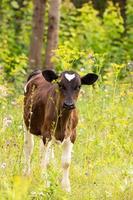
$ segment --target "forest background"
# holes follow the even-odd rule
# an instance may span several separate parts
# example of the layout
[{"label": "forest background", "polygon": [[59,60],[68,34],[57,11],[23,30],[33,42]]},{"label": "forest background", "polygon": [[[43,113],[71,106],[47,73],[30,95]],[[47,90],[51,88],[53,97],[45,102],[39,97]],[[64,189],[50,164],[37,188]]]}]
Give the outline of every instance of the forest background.
[{"label": "forest background", "polygon": [[[1,134],[0,145],[0,150],[2,153],[0,160],[0,166],[1,170],[0,175],[1,180],[0,187],[0,199],[81,199],[85,200],[92,199],[121,199],[131,200],[133,196],[133,161],[131,158],[133,148],[132,137],[132,96],[133,72],[133,0],[66,0],[60,1],[32,0],[1,0],[0,3],[0,130]],[[58,158],[60,154],[57,152],[57,167],[52,167],[49,175],[52,181],[51,187],[48,189],[40,178],[38,167],[38,148],[36,148],[33,160],[33,176],[29,179],[24,178],[21,173],[23,165],[23,124],[22,120],[23,98],[23,88],[27,77],[30,72],[38,68],[43,69],[47,68],[54,69],[59,73],[64,70],[76,70],[81,76],[88,72],[96,72],[99,76],[99,80],[95,86],[89,88],[83,87],[81,91],[80,99],[77,105],[81,116],[79,121],[78,132],[79,133],[75,147],[71,170],[72,194],[65,194],[60,188],[58,171],[60,163]]]}]

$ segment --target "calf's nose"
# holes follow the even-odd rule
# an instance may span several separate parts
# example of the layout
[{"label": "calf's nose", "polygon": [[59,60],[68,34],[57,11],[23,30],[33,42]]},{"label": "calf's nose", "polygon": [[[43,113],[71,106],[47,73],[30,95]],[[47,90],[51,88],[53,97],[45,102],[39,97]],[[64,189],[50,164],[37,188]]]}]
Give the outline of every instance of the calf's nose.
[{"label": "calf's nose", "polygon": [[73,102],[64,102],[63,107],[64,108],[68,109],[68,110],[76,108],[75,107],[75,106]]}]

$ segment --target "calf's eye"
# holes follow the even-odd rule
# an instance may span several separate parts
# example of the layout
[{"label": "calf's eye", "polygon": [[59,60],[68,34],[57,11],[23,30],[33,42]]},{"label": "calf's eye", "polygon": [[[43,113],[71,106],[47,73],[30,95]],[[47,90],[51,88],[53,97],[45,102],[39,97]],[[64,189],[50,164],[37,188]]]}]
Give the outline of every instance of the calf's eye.
[{"label": "calf's eye", "polygon": [[63,90],[66,90],[66,87],[63,85],[59,84],[59,88]]},{"label": "calf's eye", "polygon": [[76,86],[75,85],[74,90],[79,90],[81,86]]},{"label": "calf's eye", "polygon": [[63,85],[60,87],[64,90],[66,90],[66,87]]}]

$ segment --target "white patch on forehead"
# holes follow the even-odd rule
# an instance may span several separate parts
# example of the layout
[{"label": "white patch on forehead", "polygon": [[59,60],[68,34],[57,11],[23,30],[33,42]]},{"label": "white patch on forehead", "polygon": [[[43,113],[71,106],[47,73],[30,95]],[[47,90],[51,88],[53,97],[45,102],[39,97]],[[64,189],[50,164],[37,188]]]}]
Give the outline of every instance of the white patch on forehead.
[{"label": "white patch on forehead", "polygon": [[69,81],[70,81],[75,78],[75,74],[71,74],[65,73],[65,78]]}]

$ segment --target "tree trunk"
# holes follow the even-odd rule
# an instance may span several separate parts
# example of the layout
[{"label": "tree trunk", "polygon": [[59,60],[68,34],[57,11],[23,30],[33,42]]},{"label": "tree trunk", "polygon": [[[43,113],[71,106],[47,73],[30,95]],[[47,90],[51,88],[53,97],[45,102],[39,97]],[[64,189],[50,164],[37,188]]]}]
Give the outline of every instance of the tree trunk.
[{"label": "tree trunk", "polygon": [[32,69],[36,69],[40,67],[41,67],[41,53],[43,41],[44,25],[44,17],[46,4],[46,0],[34,0],[34,5],[33,22],[33,27],[31,39],[31,42],[29,56],[29,60],[30,68]]},{"label": "tree trunk", "polygon": [[51,59],[54,55],[54,51],[57,47],[58,43],[58,33],[59,27],[60,11],[60,6],[61,0],[50,0],[50,7],[48,21],[48,27],[47,40],[47,44],[46,48],[45,57],[44,68],[54,69],[52,68],[54,68],[54,64],[52,63]]}]

